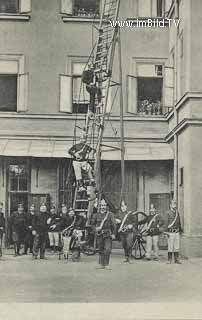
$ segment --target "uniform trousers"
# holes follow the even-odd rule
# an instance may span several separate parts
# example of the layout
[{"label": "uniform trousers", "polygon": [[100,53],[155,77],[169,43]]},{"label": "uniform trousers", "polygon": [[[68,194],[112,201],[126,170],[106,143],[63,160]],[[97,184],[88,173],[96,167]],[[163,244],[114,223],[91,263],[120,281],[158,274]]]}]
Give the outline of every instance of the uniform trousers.
[{"label": "uniform trousers", "polygon": [[59,233],[57,232],[48,232],[49,240],[50,247],[55,247],[59,245]]},{"label": "uniform trousers", "polygon": [[27,251],[29,248],[31,253],[32,252],[33,246],[33,242],[34,238],[31,231],[27,231],[25,235],[24,242],[24,253],[27,253]]},{"label": "uniform trousers", "polygon": [[15,253],[19,254],[21,245],[23,243],[24,233],[23,231],[13,231],[12,234],[12,239],[14,243],[14,245]]},{"label": "uniform trousers", "polygon": [[168,252],[179,252],[180,246],[180,233],[178,232],[169,232],[168,235]]},{"label": "uniform trousers", "polygon": [[39,251],[40,249],[40,258],[42,258],[43,259],[45,255],[46,241],[47,237],[46,233],[37,233],[34,238],[33,249],[33,256],[37,257]]},{"label": "uniform trousers", "polygon": [[133,232],[127,232],[129,233],[125,232],[127,233],[122,233],[121,236],[121,240],[125,255],[125,257],[131,257],[132,252],[133,240]]},{"label": "uniform trousers", "polygon": [[154,256],[157,258],[158,258],[159,252],[158,244],[159,236],[157,235],[152,236],[148,235],[146,238],[146,258],[150,259],[151,258],[152,248],[153,247]]},{"label": "uniform trousers", "polygon": [[103,265],[101,266],[105,266],[109,265],[110,256],[112,249],[112,241],[111,236],[110,236],[101,235],[97,237],[97,242],[99,253],[99,264]]},{"label": "uniform trousers", "polygon": [[89,179],[93,179],[92,170],[91,166],[90,165],[87,161],[73,161],[73,165],[75,176],[77,181],[80,180],[82,180],[82,170],[83,170],[88,173],[88,175]]},{"label": "uniform trousers", "polygon": [[64,255],[68,255],[70,250],[70,245],[71,237],[67,236],[68,237],[63,236],[63,251]]}]

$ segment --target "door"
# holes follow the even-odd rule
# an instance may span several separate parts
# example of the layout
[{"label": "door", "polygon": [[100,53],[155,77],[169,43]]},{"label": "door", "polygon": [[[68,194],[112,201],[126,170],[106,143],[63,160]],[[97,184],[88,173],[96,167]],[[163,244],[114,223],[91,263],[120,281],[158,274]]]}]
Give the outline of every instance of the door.
[{"label": "door", "polygon": [[[152,203],[153,204],[157,212],[157,213],[161,214],[162,218],[165,219],[166,217],[166,212],[169,210],[170,206],[171,197],[170,193],[162,193],[158,194],[150,194],[150,208]],[[167,236],[163,234],[161,234],[159,238],[159,245],[160,249],[167,249]]]}]

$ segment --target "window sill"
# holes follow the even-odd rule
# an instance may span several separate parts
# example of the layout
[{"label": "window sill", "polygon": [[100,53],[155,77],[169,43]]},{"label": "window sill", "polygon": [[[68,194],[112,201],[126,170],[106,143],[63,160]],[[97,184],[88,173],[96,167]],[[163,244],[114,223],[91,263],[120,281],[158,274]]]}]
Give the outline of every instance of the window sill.
[{"label": "window sill", "polygon": [[99,18],[93,19],[95,18],[81,17],[65,16],[60,17],[62,18],[63,22],[85,22],[96,23],[94,22],[99,23],[100,21],[100,19]]},{"label": "window sill", "polygon": [[28,21],[30,20],[30,16],[29,15],[15,14],[9,14],[3,13],[5,14],[0,13],[0,20],[17,20],[24,21]]}]

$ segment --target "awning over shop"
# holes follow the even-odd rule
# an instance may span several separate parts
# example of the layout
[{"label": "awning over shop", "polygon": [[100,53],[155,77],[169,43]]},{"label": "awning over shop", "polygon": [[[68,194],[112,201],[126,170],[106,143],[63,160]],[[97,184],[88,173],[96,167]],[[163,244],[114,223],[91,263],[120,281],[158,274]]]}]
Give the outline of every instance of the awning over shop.
[{"label": "awning over shop", "polygon": [[[125,145],[125,160],[170,160],[174,159],[174,156],[172,148],[166,143],[156,143],[130,142],[126,142]],[[121,154],[120,150],[118,150],[108,147],[107,148],[105,144],[102,149],[102,159],[105,160],[120,160],[121,158]],[[107,145],[117,148],[118,144],[112,143],[114,144],[110,143]]]},{"label": "awning over shop", "polygon": [[[72,141],[59,140],[55,141],[51,140],[38,140],[16,139],[0,139],[0,155],[5,156],[37,157],[48,158],[70,158],[70,155],[68,154],[68,150],[72,145]],[[171,147],[166,143],[156,143],[130,142],[125,142],[125,160],[167,160],[174,159],[173,151]],[[113,142],[109,143],[105,143],[102,147],[102,160],[121,160],[121,154],[119,149],[120,145],[118,143]]]},{"label": "awning over shop", "polygon": [[41,157],[54,158],[70,158],[70,155],[68,154],[68,150],[72,144],[72,142],[68,141],[58,141],[42,140],[10,139],[0,139],[0,155],[7,156]]}]

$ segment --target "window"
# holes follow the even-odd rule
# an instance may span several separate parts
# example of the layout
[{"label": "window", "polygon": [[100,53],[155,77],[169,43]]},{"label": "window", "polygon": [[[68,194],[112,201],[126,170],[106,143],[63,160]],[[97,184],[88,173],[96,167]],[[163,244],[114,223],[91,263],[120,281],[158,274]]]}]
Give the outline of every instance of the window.
[{"label": "window", "polygon": [[8,112],[27,111],[27,105],[28,83],[28,74],[23,74],[24,68],[24,57],[21,55],[0,55],[0,112]]},{"label": "window", "polygon": [[83,73],[86,63],[73,63],[72,68],[72,93],[73,99],[72,104],[73,102],[73,107],[72,112],[75,113],[87,113],[88,109],[89,97],[88,91],[87,93],[85,85],[82,85],[81,82],[82,73]]},{"label": "window", "polygon": [[75,178],[74,175],[74,171],[72,167],[71,162],[63,161],[63,159],[60,163],[59,168],[59,203],[60,205],[64,203],[69,207],[72,206],[72,203],[74,195],[74,182]]},{"label": "window", "polygon": [[0,0],[0,12],[3,13],[17,13],[19,9],[19,5],[18,0]]},{"label": "window", "polygon": [[28,191],[28,170],[27,166],[23,165],[18,165],[14,164],[16,165],[9,165],[9,180],[10,186],[9,190],[12,191]]},{"label": "window", "polygon": [[83,114],[87,113],[88,109],[89,99],[89,94],[86,89],[86,86],[81,83],[82,74],[86,65],[86,62],[72,62],[71,67],[71,75],[60,75],[60,111],[62,112],[75,113],[79,113]]},{"label": "window", "polygon": [[137,80],[137,90],[138,98],[137,96],[138,102],[138,113],[149,114],[162,114],[162,107],[161,109],[162,101],[162,93],[163,79],[161,78],[149,78],[139,77]]},{"label": "window", "polygon": [[159,63],[140,62],[136,61],[136,76],[128,76],[128,112],[144,115],[161,115],[167,113],[173,106],[173,94],[174,90],[173,85],[173,68],[165,66]]},{"label": "window", "polygon": [[0,74],[0,111],[17,111],[17,75]]},{"label": "window", "polygon": [[70,15],[74,17],[85,18],[99,18],[100,8],[101,0],[61,0],[61,9],[62,13]]},{"label": "window", "polygon": [[164,0],[138,0],[138,16],[141,17],[163,17],[164,13]]},{"label": "window", "polygon": [[31,0],[0,0],[0,14],[16,14],[27,13],[31,11]]}]

